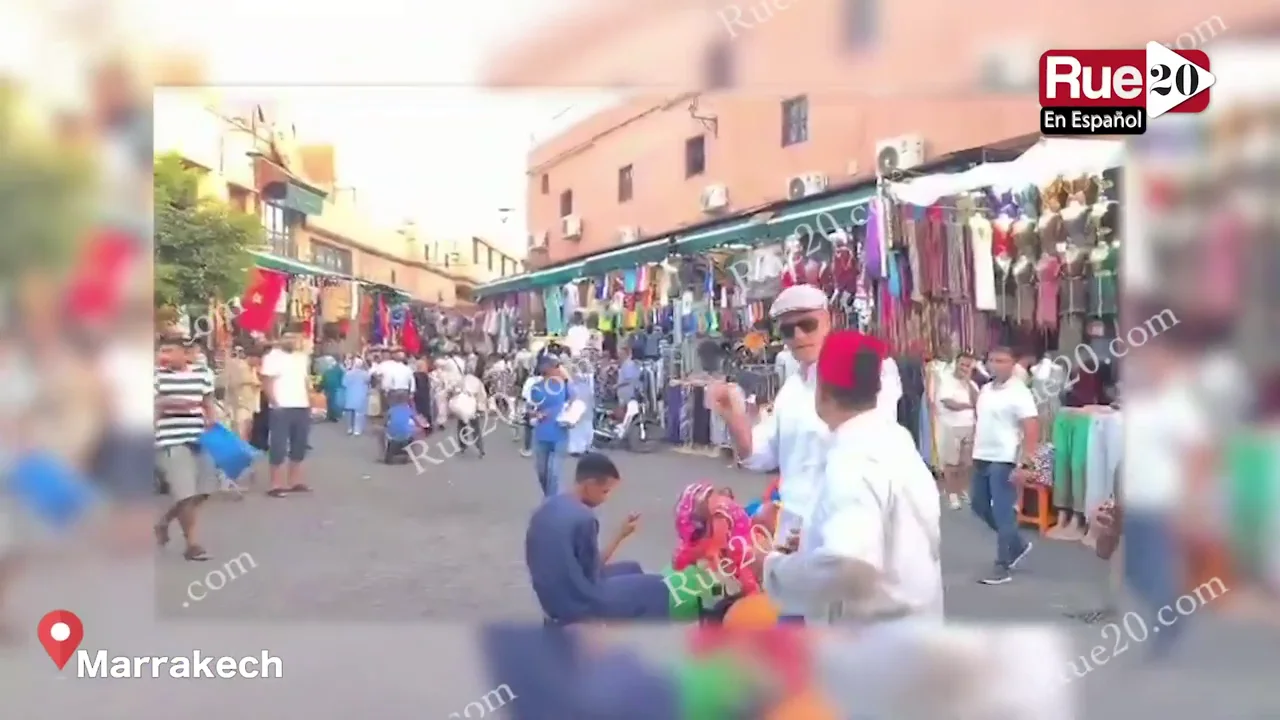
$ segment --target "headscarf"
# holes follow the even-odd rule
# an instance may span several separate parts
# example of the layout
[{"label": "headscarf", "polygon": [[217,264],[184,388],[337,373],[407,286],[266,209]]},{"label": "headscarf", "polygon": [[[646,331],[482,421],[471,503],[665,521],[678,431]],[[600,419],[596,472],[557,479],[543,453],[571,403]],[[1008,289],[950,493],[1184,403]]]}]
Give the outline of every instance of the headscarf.
[{"label": "headscarf", "polygon": [[[685,489],[677,503],[675,523],[680,542],[673,558],[673,569],[681,570],[713,554],[718,557],[727,557],[730,561],[731,572],[742,587],[743,592],[749,594],[758,590],[758,584],[748,569],[751,559],[754,539],[752,533],[753,523],[741,506],[730,498],[713,497],[714,487],[711,483],[694,483]],[[721,547],[710,547],[706,542],[712,538],[713,522],[717,519],[726,521],[729,535],[716,542],[724,542]],[[705,501],[708,512],[700,512]],[[739,542],[732,542],[732,538],[740,538]]]}]

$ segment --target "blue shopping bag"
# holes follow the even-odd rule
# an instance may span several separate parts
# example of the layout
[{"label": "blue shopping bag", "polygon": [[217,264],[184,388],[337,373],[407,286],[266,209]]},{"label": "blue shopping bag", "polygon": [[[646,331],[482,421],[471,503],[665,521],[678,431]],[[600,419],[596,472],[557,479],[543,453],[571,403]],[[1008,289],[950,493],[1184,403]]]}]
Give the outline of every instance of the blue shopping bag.
[{"label": "blue shopping bag", "polygon": [[42,453],[36,453],[20,458],[10,472],[9,487],[19,504],[42,522],[59,529],[68,528],[86,515],[98,500],[98,495],[89,482],[74,469],[55,456]]},{"label": "blue shopping bag", "polygon": [[254,462],[256,451],[251,445],[223,425],[217,424],[202,433],[199,442],[201,449],[206,452],[216,468],[232,481],[237,480]]}]

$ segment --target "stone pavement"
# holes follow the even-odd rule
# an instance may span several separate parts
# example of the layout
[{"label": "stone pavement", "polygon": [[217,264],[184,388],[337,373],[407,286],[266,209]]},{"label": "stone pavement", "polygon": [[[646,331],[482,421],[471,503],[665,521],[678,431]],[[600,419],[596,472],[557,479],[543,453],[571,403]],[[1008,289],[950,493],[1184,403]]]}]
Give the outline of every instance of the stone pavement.
[{"label": "stone pavement", "polygon": [[[286,661],[286,678],[274,682],[138,680],[110,682],[75,679],[71,668],[57,675],[36,643],[0,652],[0,694],[14,718],[159,717],[168,703],[179,703],[187,720],[244,716],[344,720],[372,710],[387,718],[446,718],[493,687],[476,652],[474,625],[487,620],[538,620],[537,610],[522,564],[525,518],[540,498],[529,461],[519,457],[505,427],[489,437],[489,458],[454,458],[419,475],[412,466],[375,465],[372,439],[347,437],[335,426],[316,426],[308,479],[317,492],[275,501],[255,492],[241,502],[215,501],[204,514],[204,540],[215,559],[203,564],[182,562],[176,546],[137,564],[34,564],[11,612],[31,627],[48,608],[70,608],[86,620],[85,646],[121,654],[185,654],[198,647],[207,653],[237,655],[268,649]],[[1141,644],[1076,683],[1084,699],[1083,718],[1220,717],[1224,720],[1280,717],[1280,684],[1272,679],[1280,662],[1278,636],[1201,612],[1177,657],[1159,668],[1143,667]],[[944,513],[943,539],[948,615],[952,621],[1055,623],[1071,637],[1080,655],[1105,644],[1100,628],[1065,619],[1064,613],[1098,606],[1105,594],[1107,569],[1082,546],[1040,541],[1013,584],[991,588],[973,582],[992,560],[992,537],[967,511]],[[673,538],[671,507],[684,484],[703,479],[730,484],[744,497],[762,492],[767,479],[729,468],[721,461],[666,452],[643,456],[614,451],[625,482],[602,511],[605,533],[631,510],[643,513],[642,527],[620,554],[656,568],[668,559]],[[679,629],[646,634],[660,648],[679,647]],[[193,582],[219,587],[193,603],[186,593]]]}]

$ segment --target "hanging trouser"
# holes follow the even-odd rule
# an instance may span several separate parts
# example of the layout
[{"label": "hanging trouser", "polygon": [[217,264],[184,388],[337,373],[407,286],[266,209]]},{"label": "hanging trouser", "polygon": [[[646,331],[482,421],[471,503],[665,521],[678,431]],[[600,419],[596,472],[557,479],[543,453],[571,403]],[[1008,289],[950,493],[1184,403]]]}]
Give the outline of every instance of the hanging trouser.
[{"label": "hanging trouser", "polygon": [[1092,418],[1088,415],[1076,412],[1061,411],[1054,422],[1053,440],[1055,452],[1053,504],[1058,509],[1083,511],[1086,497],[1086,487],[1085,480],[1089,454],[1089,446]]}]

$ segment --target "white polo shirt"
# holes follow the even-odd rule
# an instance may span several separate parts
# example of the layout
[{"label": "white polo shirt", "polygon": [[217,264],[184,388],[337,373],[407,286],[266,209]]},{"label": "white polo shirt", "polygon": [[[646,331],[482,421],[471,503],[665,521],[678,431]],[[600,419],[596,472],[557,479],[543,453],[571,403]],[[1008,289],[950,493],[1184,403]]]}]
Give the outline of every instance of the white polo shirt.
[{"label": "white polo shirt", "polygon": [[1018,460],[1023,440],[1021,422],[1038,416],[1034,396],[1023,381],[1014,377],[1002,383],[989,382],[979,392],[976,408],[976,422],[973,444],[973,459],[988,462],[1012,463]]}]

